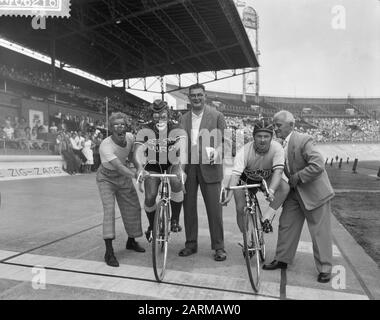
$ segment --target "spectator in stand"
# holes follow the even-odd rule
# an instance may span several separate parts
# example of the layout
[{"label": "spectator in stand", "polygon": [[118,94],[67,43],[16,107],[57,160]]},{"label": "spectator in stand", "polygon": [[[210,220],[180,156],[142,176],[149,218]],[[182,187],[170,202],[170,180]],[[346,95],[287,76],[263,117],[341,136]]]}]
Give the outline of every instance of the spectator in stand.
[{"label": "spectator in stand", "polygon": [[2,130],[5,132],[5,136],[6,140],[11,141],[15,140],[14,139],[14,129],[11,125],[11,122],[8,120],[6,120],[4,129]]},{"label": "spectator in stand", "polygon": [[15,140],[17,141],[19,148],[23,150],[28,148],[29,144],[27,143],[27,139],[25,130],[20,127],[22,126],[18,125],[16,130],[15,131]]},{"label": "spectator in stand", "polygon": [[25,119],[26,118],[21,117],[20,120],[19,124],[19,128],[22,128],[20,129],[25,130],[26,127],[28,127],[28,125]]},{"label": "spectator in stand", "polygon": [[24,130],[25,132],[25,142],[28,148],[29,149],[33,149],[33,146],[31,134],[31,129],[28,125],[27,128],[26,126]]},{"label": "spectator in stand", "polygon": [[31,133],[31,141],[33,148],[42,150],[41,149],[43,148],[43,140],[38,139],[37,127],[33,127]]},{"label": "spectator in stand", "polygon": [[[0,139],[5,140],[6,138],[6,133],[4,131],[4,126],[1,125],[0,128]],[[1,144],[1,147],[3,147],[3,144]]]},{"label": "spectator in stand", "polygon": [[77,132],[73,131],[75,132],[71,132],[71,136],[69,140],[71,144],[71,147],[75,155],[76,154],[81,160],[81,148],[78,143],[79,141],[78,135]]},{"label": "spectator in stand", "polygon": [[94,138],[93,143],[94,141],[94,153],[93,151],[94,160],[93,171],[96,171],[98,168],[101,162],[99,151],[99,149],[100,145],[103,140],[103,135],[100,131]]},{"label": "spectator in stand", "polygon": [[49,129],[50,133],[56,133],[58,132],[58,128],[55,123],[54,121],[53,121]]},{"label": "spectator in stand", "polygon": [[16,115],[14,118],[13,124],[12,122],[12,126],[15,130],[19,128],[19,119]]},{"label": "spectator in stand", "polygon": [[83,153],[87,160],[84,163],[84,168],[83,172],[86,173],[90,173],[91,171],[91,166],[94,164],[93,151],[92,149],[94,145],[93,144],[88,133],[86,133],[84,139],[82,146],[83,145],[82,153]]},{"label": "spectator in stand", "polygon": [[79,172],[79,168],[77,159],[71,147],[71,144],[68,136],[64,133],[57,135],[58,152],[61,154],[66,162],[66,171],[71,175],[73,175]]}]

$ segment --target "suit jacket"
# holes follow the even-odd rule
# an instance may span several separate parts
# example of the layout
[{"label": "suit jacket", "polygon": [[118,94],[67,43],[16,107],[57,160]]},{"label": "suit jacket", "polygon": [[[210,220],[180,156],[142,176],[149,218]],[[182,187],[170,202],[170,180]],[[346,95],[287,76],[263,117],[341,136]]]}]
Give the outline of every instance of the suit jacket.
[{"label": "suit jacket", "polygon": [[[224,141],[224,130],[227,128],[223,114],[218,111],[217,110],[206,105],[204,111],[199,130],[201,136],[201,130],[205,129],[212,134],[209,134],[217,139],[201,139],[202,144],[198,143],[196,147],[191,145],[192,111],[190,110],[183,115],[181,119],[181,124],[188,136],[188,164],[193,164],[200,163],[200,167],[202,176],[206,183],[215,183],[223,181],[223,170],[222,157],[219,163],[212,164],[209,162],[201,161],[208,159],[206,150],[206,146],[215,148],[220,148],[220,153],[223,153],[222,148],[224,143],[228,143],[228,141]],[[185,172],[188,173],[188,166],[187,164]],[[213,133],[217,133],[214,137]],[[212,133],[215,128],[216,130]]]},{"label": "suit jacket", "polygon": [[308,135],[299,133],[293,131],[289,141],[287,158],[290,172],[285,167],[285,173],[288,177],[293,174],[297,173],[301,181],[296,188],[307,210],[312,210],[322,205],[332,198],[334,197],[334,192],[329,180],[325,167],[323,157],[315,148],[312,137]]}]

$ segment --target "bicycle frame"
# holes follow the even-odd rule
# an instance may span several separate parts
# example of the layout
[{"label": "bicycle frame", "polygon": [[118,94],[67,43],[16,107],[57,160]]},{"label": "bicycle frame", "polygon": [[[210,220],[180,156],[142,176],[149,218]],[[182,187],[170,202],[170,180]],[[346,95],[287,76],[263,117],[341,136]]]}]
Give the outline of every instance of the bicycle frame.
[{"label": "bicycle frame", "polygon": [[[155,213],[154,224],[152,232],[153,237],[152,246],[152,257],[154,274],[157,281],[161,282],[165,276],[170,230],[171,213],[170,198],[171,191],[170,187],[169,178],[177,178],[177,174],[167,174],[165,170],[163,174],[151,173],[147,176],[154,178],[160,178],[161,182],[159,192],[159,196],[160,200]],[[139,184],[140,179],[140,174],[137,180]],[[182,175],[182,184],[184,179]]]},{"label": "bicycle frame", "polygon": [[259,225],[259,223],[262,219],[260,206],[256,194],[256,190],[251,196],[250,188],[259,188],[264,187],[263,192],[267,195],[269,194],[266,182],[262,180],[261,184],[255,184],[235,186],[229,187],[221,190],[220,197],[220,202],[222,202],[226,190],[245,190],[245,198],[246,204],[243,215],[243,240],[244,242],[243,251],[250,282],[252,287],[255,292],[259,291],[260,281],[260,261],[265,261],[265,246],[263,232]]}]

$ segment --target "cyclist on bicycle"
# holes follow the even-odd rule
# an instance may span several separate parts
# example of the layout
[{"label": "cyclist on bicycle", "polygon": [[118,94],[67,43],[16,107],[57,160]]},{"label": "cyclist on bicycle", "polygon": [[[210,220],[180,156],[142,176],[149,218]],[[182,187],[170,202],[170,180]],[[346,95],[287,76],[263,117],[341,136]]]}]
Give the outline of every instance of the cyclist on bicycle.
[{"label": "cyclist on bicycle", "polygon": [[[259,120],[254,123],[253,140],[246,144],[237,152],[234,162],[234,165],[228,186],[232,186],[241,185],[242,183],[251,184],[261,183],[262,179],[265,179],[269,187],[269,194],[266,199],[271,203],[268,209],[263,215],[263,222],[262,220],[263,231],[267,233],[273,231],[271,222],[277,209],[281,206],[289,191],[289,187],[285,180],[282,179],[285,161],[283,148],[279,142],[273,140],[273,124],[264,120]],[[244,209],[246,203],[244,190],[228,190],[227,196],[222,203],[224,205],[230,201],[234,192],[237,215],[237,221],[240,231],[243,232],[243,220],[242,220]]]},{"label": "cyclist on bicycle", "polygon": [[184,196],[182,189],[181,174],[185,178],[186,176],[177,157],[177,163],[171,163],[171,159],[170,153],[178,156],[181,142],[181,133],[184,132],[181,128],[180,124],[174,120],[170,119],[170,114],[167,102],[160,100],[155,100],[150,107],[151,115],[153,120],[144,124],[142,129],[138,133],[136,137],[135,157],[137,168],[142,180],[144,180],[145,196],[144,206],[149,223],[148,229],[145,233],[146,237],[149,242],[152,240],[152,232],[156,208],[157,208],[156,199],[161,178],[149,177],[149,173],[162,173],[165,171],[170,174],[177,174],[178,178],[170,178],[171,194],[171,207],[172,211],[171,226],[171,231],[175,232],[179,232],[183,229],[179,224],[179,217]]}]

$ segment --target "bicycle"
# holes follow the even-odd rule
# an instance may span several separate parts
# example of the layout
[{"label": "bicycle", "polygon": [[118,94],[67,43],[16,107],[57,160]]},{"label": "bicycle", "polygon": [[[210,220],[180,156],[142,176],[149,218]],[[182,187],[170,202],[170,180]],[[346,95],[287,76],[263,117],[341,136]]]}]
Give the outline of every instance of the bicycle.
[{"label": "bicycle", "polygon": [[265,261],[265,248],[264,233],[261,225],[262,217],[262,213],[256,194],[260,188],[266,196],[269,194],[266,181],[263,179],[260,184],[248,184],[237,186],[222,188],[220,195],[220,202],[222,202],[225,197],[227,190],[234,190],[245,189],[245,194],[246,206],[244,207],[243,220],[243,224],[245,229],[243,233],[243,254],[246,264],[251,285],[254,291],[258,292],[260,284],[260,263]]},{"label": "bicycle", "polygon": [[[170,195],[171,191],[170,187],[169,178],[177,178],[177,174],[167,174],[165,169],[164,174],[153,173],[149,173],[147,177],[156,177],[161,179],[161,183],[159,191],[160,200],[158,202],[153,225],[152,236],[152,257],[154,274],[157,281],[161,282],[165,275],[168,249],[168,245],[170,234],[171,216]],[[182,185],[184,185],[183,174],[181,178]],[[137,182],[139,183],[141,174],[137,178]]]}]

